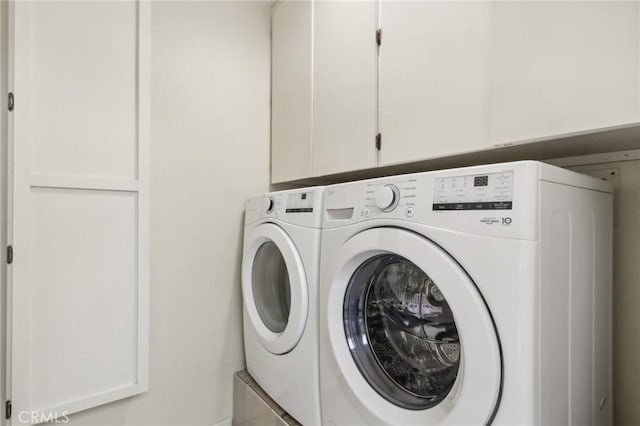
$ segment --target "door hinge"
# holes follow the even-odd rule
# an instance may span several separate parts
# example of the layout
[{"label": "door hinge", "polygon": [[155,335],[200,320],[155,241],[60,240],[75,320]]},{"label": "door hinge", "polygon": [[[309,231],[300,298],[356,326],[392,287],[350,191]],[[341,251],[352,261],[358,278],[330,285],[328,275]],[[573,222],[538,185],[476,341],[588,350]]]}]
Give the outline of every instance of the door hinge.
[{"label": "door hinge", "polygon": [[12,404],[11,400],[7,400],[5,404],[5,419],[11,419],[12,413]]},{"label": "door hinge", "polygon": [[382,29],[378,29],[376,32],[376,43],[379,47],[381,45],[382,35]]},{"label": "door hinge", "polygon": [[10,244],[7,248],[7,264],[12,264],[13,260],[13,248]]},{"label": "door hinge", "polygon": [[376,148],[379,152],[381,149],[382,137],[381,133],[378,133],[376,136],[375,143]]},{"label": "door hinge", "polygon": [[14,94],[10,92],[8,95],[8,111],[13,111],[14,109]]}]

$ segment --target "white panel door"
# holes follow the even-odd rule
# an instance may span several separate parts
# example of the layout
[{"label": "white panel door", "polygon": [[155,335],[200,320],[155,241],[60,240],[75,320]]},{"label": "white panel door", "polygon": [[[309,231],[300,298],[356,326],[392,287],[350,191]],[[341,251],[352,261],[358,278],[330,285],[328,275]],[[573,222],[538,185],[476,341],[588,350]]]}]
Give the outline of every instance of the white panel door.
[{"label": "white panel door", "polygon": [[14,424],[35,423],[146,391],[148,379],[148,261],[149,60],[149,2],[30,2],[16,1],[10,4],[11,37],[10,41],[11,71],[9,88],[15,95],[15,108],[10,114],[10,205],[9,240],[15,255],[8,273],[8,397],[12,402]]},{"label": "white panel door", "polygon": [[311,0],[289,0],[277,2],[272,8],[272,108],[271,179],[273,183],[310,177],[312,172],[312,4]]},{"label": "white panel door", "polygon": [[377,26],[377,2],[368,0],[362,1],[338,1],[318,0],[313,3],[313,71],[313,175],[318,176],[347,171],[374,167],[377,163],[375,144],[377,121],[377,48],[375,37]]},{"label": "white panel door", "polygon": [[488,147],[489,99],[489,68],[490,2],[427,2],[382,0],[380,10],[382,41],[380,52],[379,91],[379,116],[382,141],[379,164],[384,165],[413,161],[481,149]]}]

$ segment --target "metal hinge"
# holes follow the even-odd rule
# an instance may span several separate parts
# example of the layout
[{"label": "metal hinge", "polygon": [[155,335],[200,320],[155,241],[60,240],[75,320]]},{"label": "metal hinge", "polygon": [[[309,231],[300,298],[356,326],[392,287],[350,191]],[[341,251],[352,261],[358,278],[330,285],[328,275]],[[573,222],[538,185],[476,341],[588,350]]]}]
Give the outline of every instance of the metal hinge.
[{"label": "metal hinge", "polygon": [[382,35],[382,29],[378,29],[376,32],[376,43],[379,47],[381,45]]},{"label": "metal hinge", "polygon": [[12,404],[11,400],[7,400],[5,404],[5,418],[8,419],[6,420],[11,419],[12,413]]},{"label": "metal hinge", "polygon": [[382,137],[381,133],[378,133],[376,136],[375,143],[376,148],[379,152],[381,149]]},{"label": "metal hinge", "polygon": [[14,109],[14,94],[10,92],[8,95],[8,111],[13,111]]},{"label": "metal hinge", "polygon": [[7,264],[12,264],[13,260],[13,248],[10,244],[7,248]]}]

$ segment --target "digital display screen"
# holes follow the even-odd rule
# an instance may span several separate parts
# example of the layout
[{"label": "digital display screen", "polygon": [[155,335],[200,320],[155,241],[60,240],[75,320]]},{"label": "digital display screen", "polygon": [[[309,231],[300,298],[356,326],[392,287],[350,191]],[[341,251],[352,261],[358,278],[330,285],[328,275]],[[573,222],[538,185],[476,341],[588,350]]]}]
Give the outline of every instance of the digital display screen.
[{"label": "digital display screen", "polygon": [[301,195],[301,199],[304,200],[306,200],[307,196],[307,195],[306,193],[302,193]]},{"label": "digital display screen", "polygon": [[475,176],[474,179],[474,187],[479,187],[488,186],[488,176],[484,175],[486,176]]}]

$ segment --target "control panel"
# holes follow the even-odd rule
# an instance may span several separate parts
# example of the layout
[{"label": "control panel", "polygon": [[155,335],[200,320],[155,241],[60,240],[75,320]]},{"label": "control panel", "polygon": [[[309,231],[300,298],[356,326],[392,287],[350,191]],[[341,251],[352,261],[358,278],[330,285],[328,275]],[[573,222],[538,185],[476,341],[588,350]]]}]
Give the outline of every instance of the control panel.
[{"label": "control panel", "polygon": [[287,202],[285,212],[288,213],[312,213],[314,210],[314,192],[295,192],[287,195]]},{"label": "control panel", "polygon": [[252,197],[247,201],[245,213],[245,224],[249,224],[261,219],[270,220],[279,220],[288,223],[302,226],[315,227],[319,227],[321,223],[324,187],[310,187],[308,188],[273,192]]},{"label": "control panel", "polygon": [[285,213],[289,214],[296,213],[312,213],[314,210],[314,192],[293,192],[295,193],[280,194],[266,195],[262,198],[260,210],[262,214],[268,214],[275,213],[279,215],[283,209]]},{"label": "control panel", "polygon": [[410,222],[476,234],[515,238],[532,238],[536,230],[535,206],[538,201],[539,175],[539,162],[515,162],[496,165],[486,165],[458,169],[427,172],[379,178],[336,185],[327,188],[324,199],[323,228],[329,229],[357,223],[384,219],[387,223],[399,226],[404,222]]},{"label": "control panel", "polygon": [[470,175],[436,178],[435,183],[432,210],[437,211],[476,210],[509,210],[513,208],[513,171],[505,171],[505,172],[476,175]]}]

